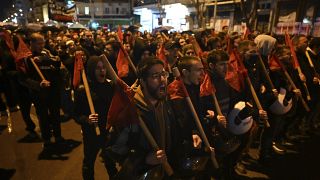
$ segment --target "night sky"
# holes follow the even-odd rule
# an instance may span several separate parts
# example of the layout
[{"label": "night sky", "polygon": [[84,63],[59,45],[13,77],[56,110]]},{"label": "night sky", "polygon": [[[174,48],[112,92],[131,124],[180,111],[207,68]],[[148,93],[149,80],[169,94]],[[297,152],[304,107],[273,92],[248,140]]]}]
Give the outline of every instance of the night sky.
[{"label": "night sky", "polygon": [[13,0],[1,0],[0,11],[0,21],[3,21],[6,17],[7,19],[7,13],[9,9],[12,5]]}]

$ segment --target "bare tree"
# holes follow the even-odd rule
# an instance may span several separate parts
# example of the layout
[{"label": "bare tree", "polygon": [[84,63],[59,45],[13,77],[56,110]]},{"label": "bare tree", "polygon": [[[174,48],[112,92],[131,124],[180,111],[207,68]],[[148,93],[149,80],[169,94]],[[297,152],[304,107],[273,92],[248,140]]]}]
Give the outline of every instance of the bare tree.
[{"label": "bare tree", "polygon": [[196,10],[196,15],[198,26],[198,28],[205,28],[205,19],[206,21],[205,17],[206,7],[205,2],[207,1],[203,0],[191,0],[191,4],[194,5],[194,6]]},{"label": "bare tree", "polygon": [[258,0],[246,0],[248,1],[241,0],[240,5],[241,10],[243,18],[244,19],[246,23],[248,28],[253,31],[257,18]]}]

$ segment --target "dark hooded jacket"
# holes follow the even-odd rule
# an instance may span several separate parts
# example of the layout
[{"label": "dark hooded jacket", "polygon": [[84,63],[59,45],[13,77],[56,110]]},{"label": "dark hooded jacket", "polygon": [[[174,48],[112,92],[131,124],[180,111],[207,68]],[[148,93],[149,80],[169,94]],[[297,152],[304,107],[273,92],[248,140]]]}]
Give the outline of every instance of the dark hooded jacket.
[{"label": "dark hooded jacket", "polygon": [[[97,57],[90,58],[87,64],[87,76],[90,90],[94,107],[96,112],[99,116],[98,124],[101,132],[106,133],[107,115],[111,102],[113,95],[114,90],[113,88],[113,84],[110,80],[106,79],[104,83],[97,82],[95,75],[95,69],[98,62],[102,60],[96,56]],[[89,130],[89,129],[94,130],[94,125],[89,125],[88,120],[89,115],[91,114],[88,102],[84,88],[80,86],[75,92],[75,119],[77,123],[81,124],[83,128]]]}]

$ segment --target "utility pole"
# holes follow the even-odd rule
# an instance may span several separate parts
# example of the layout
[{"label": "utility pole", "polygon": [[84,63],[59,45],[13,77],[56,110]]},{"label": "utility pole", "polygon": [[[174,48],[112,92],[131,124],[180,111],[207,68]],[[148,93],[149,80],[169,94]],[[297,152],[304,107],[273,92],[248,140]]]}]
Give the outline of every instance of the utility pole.
[{"label": "utility pole", "polygon": [[93,1],[95,0],[91,0],[89,1],[90,3],[90,7],[89,5],[90,9],[90,11],[89,9],[91,16],[90,23],[93,23],[94,21],[94,15],[95,9],[94,2]]},{"label": "utility pole", "polygon": [[214,17],[213,22],[213,28],[215,29],[216,18],[217,12],[217,0],[215,0],[214,11],[214,15],[213,19]]}]

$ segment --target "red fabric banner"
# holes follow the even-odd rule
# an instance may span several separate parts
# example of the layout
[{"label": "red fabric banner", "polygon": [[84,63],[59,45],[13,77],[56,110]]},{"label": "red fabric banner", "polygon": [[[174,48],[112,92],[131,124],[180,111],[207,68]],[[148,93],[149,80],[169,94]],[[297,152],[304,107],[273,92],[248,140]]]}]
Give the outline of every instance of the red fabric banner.
[{"label": "red fabric banner", "polygon": [[129,125],[138,123],[139,121],[135,105],[133,100],[135,93],[125,82],[120,79],[117,79],[115,91],[111,103],[108,113],[107,117],[108,127],[113,126],[120,127],[124,127]]}]

